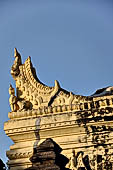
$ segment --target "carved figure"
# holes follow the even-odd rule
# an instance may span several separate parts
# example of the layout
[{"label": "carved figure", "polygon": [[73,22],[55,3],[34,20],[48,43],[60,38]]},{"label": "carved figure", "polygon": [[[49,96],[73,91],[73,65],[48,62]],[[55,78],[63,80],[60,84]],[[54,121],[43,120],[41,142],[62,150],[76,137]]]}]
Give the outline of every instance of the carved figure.
[{"label": "carved figure", "polygon": [[79,152],[77,158],[77,169],[82,168],[84,170],[86,170],[86,168],[83,161],[83,155],[84,153],[83,152]]},{"label": "carved figure", "polygon": [[69,161],[69,165],[68,163],[67,168],[71,169],[72,170],[77,170],[76,165],[76,161],[75,150],[72,150],[72,151]]},{"label": "carved figure", "polygon": [[17,101],[18,109],[19,111],[31,109],[32,107],[31,103],[28,101],[26,101],[22,99],[21,99]]},{"label": "carved figure", "polygon": [[76,166],[75,168],[76,164],[76,159],[75,154],[75,150],[72,150],[72,155],[70,161],[70,165],[71,163],[70,167],[72,170],[76,170]]},{"label": "carved figure", "polygon": [[19,111],[23,110],[25,107],[25,101],[18,101],[17,103],[19,107]]},{"label": "carved figure", "polygon": [[71,105],[74,99],[74,94],[73,96],[72,92],[70,92],[69,103],[69,105]]},{"label": "carved figure", "polygon": [[10,83],[9,92],[10,96],[9,101],[11,109],[11,110],[15,112],[16,110],[17,112],[17,97],[15,95],[15,91],[11,84]]},{"label": "carved figure", "polygon": [[20,72],[19,70],[19,66],[22,64],[21,59],[21,57],[16,48],[14,50],[14,56],[15,58],[14,63],[11,69],[11,74],[14,76],[18,76]]}]

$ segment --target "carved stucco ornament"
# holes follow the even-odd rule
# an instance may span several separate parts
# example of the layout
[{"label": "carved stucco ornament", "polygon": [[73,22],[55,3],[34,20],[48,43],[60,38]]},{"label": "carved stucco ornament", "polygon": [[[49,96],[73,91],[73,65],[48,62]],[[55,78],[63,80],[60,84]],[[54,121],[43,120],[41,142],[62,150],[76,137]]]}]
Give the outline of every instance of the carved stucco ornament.
[{"label": "carved stucco ornament", "polygon": [[11,84],[10,83],[9,92],[10,96],[9,101],[10,106],[12,111],[17,111],[18,110],[17,101],[17,97],[15,95],[15,91]]},{"label": "carved stucco ornament", "polygon": [[35,109],[47,107],[52,106],[52,107],[57,106],[69,105],[76,104],[81,101],[82,102],[87,101],[88,99],[88,97],[87,97],[76,95],[61,88],[59,83],[56,79],[55,82],[55,86],[53,87],[49,87],[45,85],[41,82],[40,81],[36,75],[36,73],[35,69],[32,64],[31,59],[29,56],[23,65],[21,59],[21,56],[17,50],[16,47],[14,51],[14,56],[15,58],[14,63],[11,68],[11,74],[14,79],[16,83],[16,95],[17,105],[18,105],[17,109],[12,109],[10,110],[15,111],[25,109]]}]

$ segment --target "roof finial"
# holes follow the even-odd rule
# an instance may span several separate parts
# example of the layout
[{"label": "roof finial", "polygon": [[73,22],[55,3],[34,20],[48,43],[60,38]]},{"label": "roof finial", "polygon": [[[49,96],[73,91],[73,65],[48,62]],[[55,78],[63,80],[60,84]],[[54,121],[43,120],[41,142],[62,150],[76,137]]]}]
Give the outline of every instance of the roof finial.
[{"label": "roof finial", "polygon": [[14,48],[14,57],[15,57],[19,54],[16,48]]},{"label": "roof finial", "polygon": [[56,79],[55,82],[55,87],[54,87],[56,91],[58,91],[60,87],[60,85],[58,81]]}]

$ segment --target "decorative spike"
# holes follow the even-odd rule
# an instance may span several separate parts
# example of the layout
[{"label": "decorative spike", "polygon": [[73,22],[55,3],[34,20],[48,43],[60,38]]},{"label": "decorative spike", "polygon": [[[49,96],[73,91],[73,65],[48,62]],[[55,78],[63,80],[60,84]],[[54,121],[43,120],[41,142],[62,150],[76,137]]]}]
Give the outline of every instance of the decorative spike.
[{"label": "decorative spike", "polygon": [[14,90],[13,86],[10,84],[9,88],[9,92],[11,90]]},{"label": "decorative spike", "polygon": [[31,57],[29,56],[28,55],[28,60],[32,61],[31,60]]},{"label": "decorative spike", "polygon": [[60,85],[58,81],[56,79],[55,82],[55,88],[57,91],[60,87]]},{"label": "decorative spike", "polygon": [[12,85],[10,83],[9,88],[12,88]]},{"label": "decorative spike", "polygon": [[59,82],[56,80],[55,81],[55,85],[53,90],[50,96],[50,100],[48,102],[48,107],[50,105],[52,98],[56,95],[60,88]]},{"label": "decorative spike", "polygon": [[17,49],[15,47],[14,49],[14,57],[18,57],[17,56],[21,58],[21,56]]},{"label": "decorative spike", "polygon": [[18,54],[18,52],[16,48],[14,48],[14,56],[15,58]]}]

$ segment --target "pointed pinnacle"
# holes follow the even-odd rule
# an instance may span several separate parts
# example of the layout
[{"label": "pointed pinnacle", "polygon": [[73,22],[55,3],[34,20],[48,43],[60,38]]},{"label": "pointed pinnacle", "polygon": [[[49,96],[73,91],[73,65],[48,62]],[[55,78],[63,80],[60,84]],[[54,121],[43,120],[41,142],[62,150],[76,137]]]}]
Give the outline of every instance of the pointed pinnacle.
[{"label": "pointed pinnacle", "polygon": [[12,88],[12,87],[11,83],[9,87]]},{"label": "pointed pinnacle", "polygon": [[60,85],[58,81],[56,79],[55,82],[55,87],[59,89],[60,87]]},{"label": "pointed pinnacle", "polygon": [[16,48],[14,48],[14,56],[15,58],[18,54],[18,52]]},{"label": "pointed pinnacle", "polygon": [[29,56],[28,55],[28,60],[32,61],[31,60],[31,57]]},{"label": "pointed pinnacle", "polygon": [[13,89],[13,87],[10,83],[9,89]]}]

